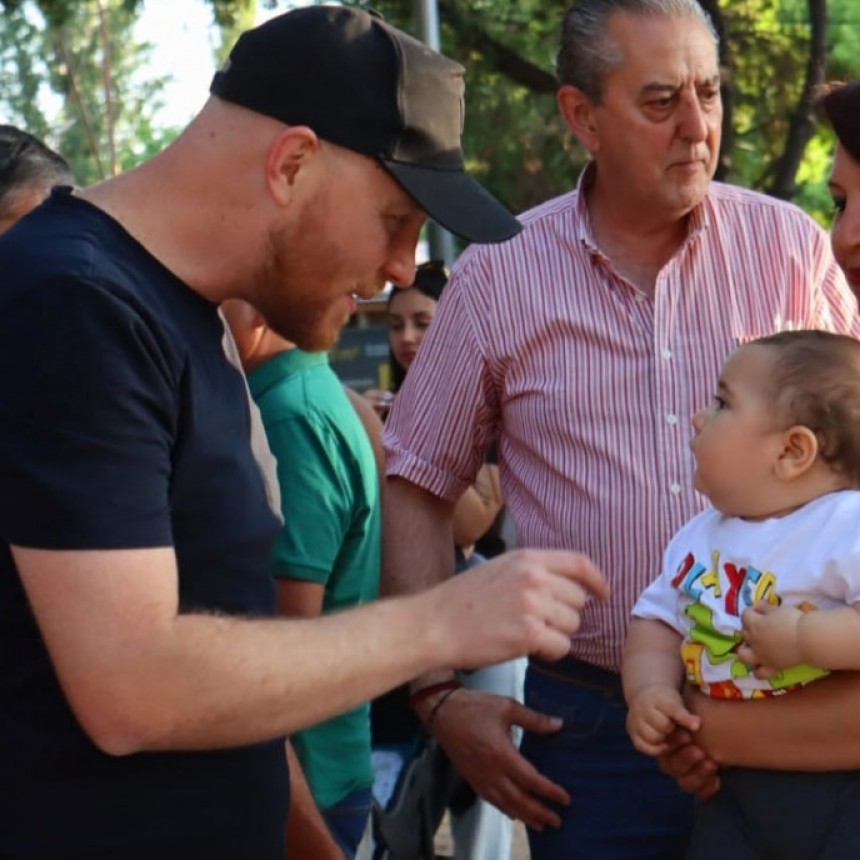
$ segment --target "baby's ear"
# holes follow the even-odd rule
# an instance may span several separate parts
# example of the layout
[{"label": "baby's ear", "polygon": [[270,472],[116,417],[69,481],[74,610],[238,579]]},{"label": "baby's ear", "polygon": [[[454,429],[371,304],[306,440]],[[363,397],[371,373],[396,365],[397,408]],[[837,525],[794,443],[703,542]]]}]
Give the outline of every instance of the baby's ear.
[{"label": "baby's ear", "polygon": [[782,433],[783,446],[775,465],[775,470],[778,477],[784,480],[791,480],[805,474],[815,463],[819,453],[819,446],[817,437],[811,429],[802,425],[795,425]]}]

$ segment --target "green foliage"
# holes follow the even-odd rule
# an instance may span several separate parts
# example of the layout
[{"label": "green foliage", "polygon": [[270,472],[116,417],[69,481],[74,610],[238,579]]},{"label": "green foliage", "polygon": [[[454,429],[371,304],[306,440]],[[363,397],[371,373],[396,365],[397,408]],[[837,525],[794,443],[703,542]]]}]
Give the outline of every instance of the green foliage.
[{"label": "green foliage", "polygon": [[139,82],[137,75],[146,64],[152,47],[134,41],[131,31],[139,12],[126,0],[81,0],[72,4],[20,2],[0,18],[0,72],[2,79],[0,110],[7,120],[41,137],[69,160],[80,184],[88,184],[128,168],[164,144],[173,131],[155,128],[152,117],[160,105],[160,94],[167,79],[153,76]]},{"label": "green foliage", "polygon": [[51,125],[39,105],[39,96],[47,70],[40,51],[42,43],[40,19],[34,23],[20,6],[8,9],[0,20],[0,91],[3,95],[0,119],[27,129],[37,136],[56,145]]},{"label": "green foliage", "polygon": [[746,0],[732,4],[726,9],[727,39],[731,45],[736,67],[733,79],[735,103],[734,113],[735,149],[732,155],[732,172],[730,179],[748,187],[759,188],[764,186],[787,133],[790,109],[799,98],[803,81],[804,43],[793,29],[786,26],[780,17],[778,6],[797,5],[794,0],[781,4],[775,0]]},{"label": "green foliage", "polygon": [[208,0],[213,8],[213,15],[220,32],[220,46],[217,52],[218,65],[224,59],[241,32],[252,27],[255,21],[258,7],[257,0]]},{"label": "green foliage", "polygon": [[[69,160],[80,183],[85,185],[129,168],[161,149],[178,131],[157,126],[153,118],[160,106],[167,75],[141,76],[149,61],[152,46],[135,41],[132,30],[146,0],[0,0],[4,12],[0,20],[0,120],[21,126],[46,141]],[[223,54],[241,30],[251,27],[256,16],[257,0],[200,0],[209,4],[221,37]]]},{"label": "green foliage", "polygon": [[829,64],[830,78],[846,80],[860,76],[860,4],[855,0],[829,0],[830,32],[830,60]]},{"label": "green foliage", "polygon": [[151,115],[159,105],[159,91],[163,88],[164,78],[149,79],[144,83],[132,87],[132,74],[146,61],[150,46],[135,43],[130,34],[136,15],[117,0],[99,10],[94,3],[78,3],[74,14],[60,27],[52,29],[49,39],[56,61],[52,68],[50,80],[52,89],[64,97],[58,121],[62,129],[61,150],[77,168],[79,181],[85,184],[116,173],[136,161],[138,130],[151,129]]},{"label": "green foliage", "polygon": [[798,190],[795,201],[818,221],[823,226],[829,229],[833,213],[833,202],[828,190],[827,183],[832,157],[833,135],[829,130],[823,130],[807,146],[805,157],[797,174]]}]

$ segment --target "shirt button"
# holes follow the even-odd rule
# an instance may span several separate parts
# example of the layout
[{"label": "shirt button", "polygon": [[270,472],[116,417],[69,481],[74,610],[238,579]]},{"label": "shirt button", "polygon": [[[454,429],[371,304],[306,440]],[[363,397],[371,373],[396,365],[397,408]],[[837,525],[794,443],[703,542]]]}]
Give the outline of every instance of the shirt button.
[{"label": "shirt button", "polygon": [[673,414],[668,414],[666,417],[666,421],[670,426],[674,426],[678,423],[678,419],[677,415]]},{"label": "shirt button", "polygon": [[670,488],[671,493],[675,495],[680,494],[681,490],[681,486],[677,483],[673,483]]},{"label": "shirt button", "polygon": [[647,297],[642,293],[637,291],[634,295],[635,301],[640,303],[646,301]]},{"label": "shirt button", "polygon": [[666,360],[670,360],[672,357],[672,353],[670,349],[666,348],[664,348],[662,352],[662,358]]}]

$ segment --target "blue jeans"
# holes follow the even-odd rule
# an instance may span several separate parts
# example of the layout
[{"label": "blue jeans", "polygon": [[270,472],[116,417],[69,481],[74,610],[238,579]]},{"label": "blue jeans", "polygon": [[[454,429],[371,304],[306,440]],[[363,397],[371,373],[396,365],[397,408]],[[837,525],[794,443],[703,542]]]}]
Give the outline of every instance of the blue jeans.
[{"label": "blue jeans", "polygon": [[599,684],[584,686],[568,678],[548,674],[532,664],[526,677],[525,704],[532,709],[564,719],[563,730],[550,736],[526,732],[521,745],[521,752],[541,773],[564,787],[572,797],[570,807],[555,807],[563,821],[559,829],[547,827],[541,832],[528,830],[532,860],[674,860],[684,858],[692,822],[693,800],[679,790],[674,781],[661,773],[655,760],[635,751],[625,730],[626,709],[617,675],[595,668],[595,672],[614,677],[613,689]]},{"label": "blue jeans", "polygon": [[354,790],[336,804],[320,811],[333,837],[343,851],[346,860],[353,860],[357,849],[369,820],[372,804],[372,788]]}]

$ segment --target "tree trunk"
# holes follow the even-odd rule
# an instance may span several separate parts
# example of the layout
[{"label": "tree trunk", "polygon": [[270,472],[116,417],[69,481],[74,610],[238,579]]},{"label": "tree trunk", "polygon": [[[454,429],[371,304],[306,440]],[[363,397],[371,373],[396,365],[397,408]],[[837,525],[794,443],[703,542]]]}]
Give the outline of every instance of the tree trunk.
[{"label": "tree trunk", "polygon": [[523,86],[537,94],[554,94],[558,87],[555,75],[547,72],[496,40],[487,33],[477,18],[463,11],[462,5],[455,0],[438,0],[440,15],[452,29],[456,31],[463,44],[479,52],[502,74],[515,83]]},{"label": "tree trunk", "polygon": [[803,91],[790,120],[789,130],[784,149],[774,168],[774,178],[767,192],[777,198],[789,200],[794,197],[796,190],[796,175],[807,145],[815,132],[815,123],[813,108],[816,90],[824,82],[827,57],[827,41],[828,17],[826,0],[808,0],[809,17],[811,28],[809,54]]}]

